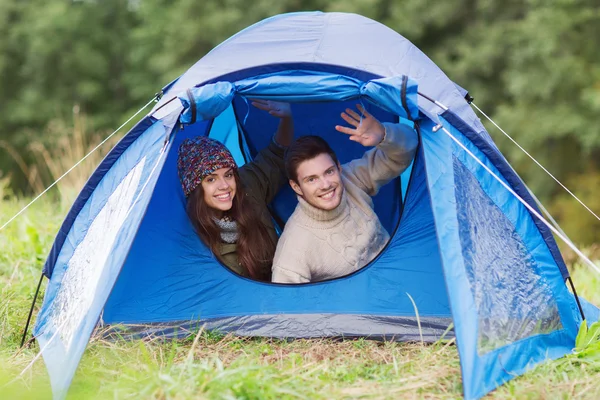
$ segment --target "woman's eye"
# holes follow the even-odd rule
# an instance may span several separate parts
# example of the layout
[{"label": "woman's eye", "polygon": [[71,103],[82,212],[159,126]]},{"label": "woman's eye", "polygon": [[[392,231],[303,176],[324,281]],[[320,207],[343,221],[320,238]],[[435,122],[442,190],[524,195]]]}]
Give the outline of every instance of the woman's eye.
[{"label": "woman's eye", "polygon": [[233,177],[233,173],[229,173],[224,176],[227,178],[232,178]]},{"label": "woman's eye", "polygon": [[215,179],[213,178],[207,178],[206,181],[207,183],[211,183],[215,181]]}]

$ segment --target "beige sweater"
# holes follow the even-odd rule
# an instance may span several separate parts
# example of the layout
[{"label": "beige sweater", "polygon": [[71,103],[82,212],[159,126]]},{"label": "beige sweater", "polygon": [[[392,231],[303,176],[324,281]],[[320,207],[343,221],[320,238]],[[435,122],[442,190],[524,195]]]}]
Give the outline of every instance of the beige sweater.
[{"label": "beige sweater", "polygon": [[304,283],[320,281],[350,274],[369,263],[382,249],[389,239],[389,234],[383,227],[374,211],[371,196],[375,195],[381,187],[396,177],[409,166],[414,156],[418,142],[416,132],[405,124],[384,124],[386,131],[385,139],[376,147],[366,152],[362,158],[354,160],[342,166],[342,182],[345,189],[340,205],[333,210],[327,211],[315,208],[298,196],[299,203],[294,212],[287,222],[284,231],[279,240],[273,264],[272,281],[280,283]]}]

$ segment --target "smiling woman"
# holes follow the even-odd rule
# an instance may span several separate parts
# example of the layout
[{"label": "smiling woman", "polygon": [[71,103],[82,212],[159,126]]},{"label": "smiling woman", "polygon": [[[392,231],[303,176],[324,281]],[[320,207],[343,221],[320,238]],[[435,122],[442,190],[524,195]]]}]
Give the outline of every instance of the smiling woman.
[{"label": "smiling woman", "polygon": [[216,215],[219,219],[223,217],[224,212],[229,211],[233,205],[233,200],[236,194],[236,187],[237,185],[233,168],[222,168],[215,171],[202,180],[201,185],[204,194],[203,198],[207,205],[214,210]]},{"label": "smiling woman", "polygon": [[253,105],[281,119],[278,129],[271,143],[259,153],[255,160],[239,168],[227,147],[217,140],[202,136],[184,140],[179,148],[177,167],[184,194],[188,198],[186,210],[194,228],[204,243],[220,261],[236,273],[256,280],[269,281],[271,276],[271,266],[277,240],[277,234],[267,207],[274,196],[285,183],[283,172],[283,144],[289,144],[293,135],[290,106],[284,103],[265,101],[254,101]]}]

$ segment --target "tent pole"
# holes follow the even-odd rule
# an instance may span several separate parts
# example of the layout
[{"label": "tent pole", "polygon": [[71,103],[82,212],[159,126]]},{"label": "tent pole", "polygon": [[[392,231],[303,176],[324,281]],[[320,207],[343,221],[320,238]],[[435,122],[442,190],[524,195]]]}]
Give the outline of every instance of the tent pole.
[{"label": "tent pole", "polygon": [[36,302],[43,279],[44,275],[43,272],[42,272],[34,297],[29,313],[26,324],[24,330],[20,347],[21,349],[24,345],[27,334],[28,329]]},{"label": "tent pole", "polygon": [[586,319],[581,305],[573,282],[570,276],[566,279],[568,280],[573,291],[574,296],[581,315],[583,320],[585,320]]},{"label": "tent pole", "polygon": [[417,92],[417,94],[434,104],[441,108],[445,111],[449,110],[448,109],[445,105],[430,97],[420,92]]},{"label": "tent pole", "polygon": [[104,139],[71,167],[59,177],[55,181],[39,194],[17,213],[1,226],[0,227],[0,231],[1,231],[20,215],[24,212],[35,202],[53,187],[74,169],[87,158],[118,132],[141,112],[157,99],[155,97],[133,115],[116,130]]}]

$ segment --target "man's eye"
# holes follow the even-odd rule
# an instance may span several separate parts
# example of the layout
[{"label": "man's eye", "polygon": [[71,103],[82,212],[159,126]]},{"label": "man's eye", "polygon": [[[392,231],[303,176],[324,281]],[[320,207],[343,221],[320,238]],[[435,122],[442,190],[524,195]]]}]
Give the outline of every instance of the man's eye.
[{"label": "man's eye", "polygon": [[331,169],[326,171],[326,175],[331,175],[335,172],[333,171],[335,170]]},{"label": "man's eye", "polygon": [[315,181],[315,178],[312,178],[312,177],[308,179],[308,182],[311,183]]}]

